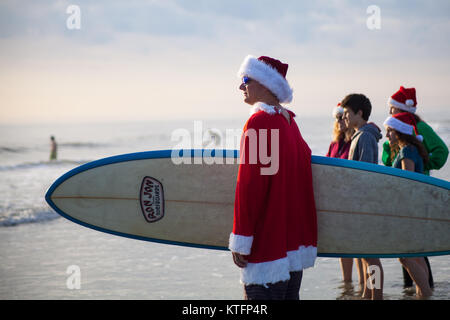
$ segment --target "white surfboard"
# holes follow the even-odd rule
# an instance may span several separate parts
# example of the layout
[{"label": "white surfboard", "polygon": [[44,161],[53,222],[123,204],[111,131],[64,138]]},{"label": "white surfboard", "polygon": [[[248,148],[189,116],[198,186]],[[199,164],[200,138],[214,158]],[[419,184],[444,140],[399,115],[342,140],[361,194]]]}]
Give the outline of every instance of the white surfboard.
[{"label": "white surfboard", "polygon": [[[227,250],[229,234],[232,230],[235,187],[238,168],[238,150],[184,150],[184,159],[182,150],[162,150],[120,155],[91,162],[70,171],[55,181],[46,194],[47,203],[62,216],[81,225],[112,234],[136,239],[188,246]],[[318,255],[332,257],[394,257],[444,255],[450,254],[450,182],[415,173],[368,163],[314,156],[312,160],[314,188],[318,220]]]}]

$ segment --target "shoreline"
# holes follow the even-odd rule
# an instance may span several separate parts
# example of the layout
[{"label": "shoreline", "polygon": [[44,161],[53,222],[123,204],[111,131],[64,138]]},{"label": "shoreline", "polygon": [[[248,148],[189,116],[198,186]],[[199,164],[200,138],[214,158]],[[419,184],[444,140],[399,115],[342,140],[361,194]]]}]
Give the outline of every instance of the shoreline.
[{"label": "shoreline", "polygon": [[[233,263],[229,252],[166,245],[118,237],[86,228],[61,218],[46,222],[32,223],[9,227],[0,227],[0,251],[3,257],[3,262],[0,268],[0,299],[26,300],[31,299],[84,299],[103,300],[115,299],[186,300],[242,300],[242,286],[239,282],[239,270]],[[356,268],[353,271],[353,282],[349,285],[342,282],[339,260],[335,258],[317,258],[315,268],[305,269],[300,294],[302,300],[359,300]],[[404,290],[400,263],[395,259],[382,259],[385,276],[384,299],[389,300],[416,300],[414,288]],[[446,300],[450,298],[450,279],[447,272],[450,261],[450,256],[429,257],[436,285],[431,300]],[[71,266],[78,266],[81,278],[80,289],[70,289]]]}]

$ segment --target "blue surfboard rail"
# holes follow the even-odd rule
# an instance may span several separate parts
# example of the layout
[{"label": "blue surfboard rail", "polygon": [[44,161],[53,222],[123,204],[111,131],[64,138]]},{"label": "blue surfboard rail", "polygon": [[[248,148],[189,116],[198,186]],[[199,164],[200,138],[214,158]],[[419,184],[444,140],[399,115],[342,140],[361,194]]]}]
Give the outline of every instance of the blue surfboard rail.
[{"label": "blue surfboard rail", "polygon": [[[84,164],[69,171],[56,180],[50,187],[46,193],[45,198],[50,207],[63,217],[73,222],[97,231],[133,239],[166,244],[184,246],[198,248],[220,250],[228,250],[227,247],[205,245],[157,239],[128,234],[106,229],[86,223],[72,217],[58,208],[50,198],[56,188],[66,180],[82,172],[99,167],[116,163],[148,159],[190,157],[218,157],[239,159],[239,150],[215,149],[178,149],[176,150],[160,150],[140,152],[113,156],[97,160]],[[349,168],[394,176],[424,183],[450,190],[450,182],[440,179],[417,173],[384,166],[375,164],[313,155],[311,161],[314,164],[326,165]],[[367,257],[389,258],[404,257],[450,255],[450,251],[439,251],[437,252],[390,254],[340,254],[336,253],[317,254],[321,257],[352,257],[356,258]]]}]

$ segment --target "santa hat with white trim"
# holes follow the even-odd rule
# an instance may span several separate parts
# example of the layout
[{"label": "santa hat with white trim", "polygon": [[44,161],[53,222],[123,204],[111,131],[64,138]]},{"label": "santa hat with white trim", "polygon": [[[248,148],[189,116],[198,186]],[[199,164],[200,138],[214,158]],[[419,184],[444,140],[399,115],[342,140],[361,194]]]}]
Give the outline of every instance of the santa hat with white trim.
[{"label": "santa hat with white trim", "polygon": [[258,58],[248,55],[244,60],[238,72],[238,77],[242,78],[242,77],[246,76],[259,82],[271,91],[278,99],[282,103],[290,103],[293,98],[293,90],[286,79],[286,75],[289,64],[285,64],[278,60],[266,56],[262,56]]},{"label": "santa hat with white trim", "polygon": [[393,115],[389,117],[385,120],[384,125],[385,125],[401,133],[409,135],[415,135],[418,140],[422,142],[423,138],[420,134],[419,136],[416,125],[416,121],[413,115],[407,112],[404,112]]},{"label": "santa hat with white trim", "polygon": [[402,85],[399,90],[391,96],[388,100],[388,106],[392,106],[411,113],[415,113],[416,111],[417,102],[416,97],[416,92],[415,88],[404,88]]}]

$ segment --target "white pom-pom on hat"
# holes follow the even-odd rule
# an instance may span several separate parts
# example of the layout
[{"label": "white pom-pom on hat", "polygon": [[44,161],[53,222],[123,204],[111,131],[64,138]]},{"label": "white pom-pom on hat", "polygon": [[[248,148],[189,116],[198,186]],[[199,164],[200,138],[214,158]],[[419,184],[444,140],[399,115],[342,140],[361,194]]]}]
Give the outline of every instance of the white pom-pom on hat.
[{"label": "white pom-pom on hat", "polygon": [[335,119],[338,115],[342,115],[344,114],[344,110],[340,105],[340,103],[338,106],[333,109],[333,113],[332,114]]}]

